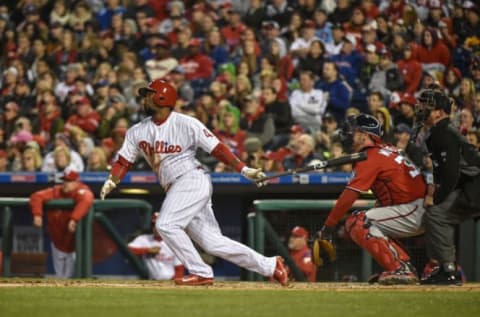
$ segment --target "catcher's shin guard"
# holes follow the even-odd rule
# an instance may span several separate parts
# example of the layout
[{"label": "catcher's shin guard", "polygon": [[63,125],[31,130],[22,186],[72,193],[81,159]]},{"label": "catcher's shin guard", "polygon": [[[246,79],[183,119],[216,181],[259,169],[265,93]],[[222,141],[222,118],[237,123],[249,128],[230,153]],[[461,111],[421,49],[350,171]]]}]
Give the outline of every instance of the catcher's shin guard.
[{"label": "catcher's shin guard", "polygon": [[375,225],[368,222],[364,212],[361,212],[353,214],[347,218],[345,225],[346,230],[354,242],[364,249],[366,249],[375,260],[387,271],[393,271],[402,267],[402,262],[407,262],[411,259],[408,254],[399,244],[385,236]]}]

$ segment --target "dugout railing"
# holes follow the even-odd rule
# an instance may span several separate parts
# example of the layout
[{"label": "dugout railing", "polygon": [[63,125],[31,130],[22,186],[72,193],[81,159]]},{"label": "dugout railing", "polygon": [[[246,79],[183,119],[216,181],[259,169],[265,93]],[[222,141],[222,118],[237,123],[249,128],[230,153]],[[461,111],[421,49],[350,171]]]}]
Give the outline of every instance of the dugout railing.
[{"label": "dugout railing", "polygon": [[[247,215],[247,241],[248,245],[262,254],[268,253],[265,247],[269,242],[271,251],[284,257],[294,276],[297,281],[305,281],[304,275],[298,270],[289,254],[286,244],[285,238],[293,226],[298,225],[303,225],[309,230],[311,235],[320,228],[328,212],[333,206],[336,200],[322,200],[268,199],[256,200],[253,203],[253,210]],[[480,216],[474,219],[473,231],[470,242],[473,247],[473,255],[471,259],[473,264],[473,275],[468,279],[472,281],[480,281]],[[371,257],[367,252],[362,250],[360,253],[360,281],[367,281],[371,275],[373,267],[378,265],[373,262]],[[305,218],[297,217],[297,221],[288,220],[287,223],[280,224],[272,224],[271,222],[278,221],[280,213],[289,215],[303,211],[316,214],[316,219],[310,218],[305,221]],[[374,207],[375,200],[363,199],[356,201],[350,210],[364,210]],[[247,271],[247,280],[261,280],[264,278],[259,275]],[[412,256],[419,258],[426,256],[423,251],[418,249],[413,252]],[[279,233],[277,229],[283,227],[289,229]],[[415,245],[410,244],[406,246],[411,249],[416,249]],[[340,255],[336,262],[346,261]],[[418,238],[413,238],[413,243],[417,242]],[[355,251],[360,247],[354,246]],[[330,265],[336,266],[338,264],[334,263]],[[333,280],[339,280],[338,276]],[[426,260],[424,257],[421,262]]]},{"label": "dugout railing", "polygon": [[[148,278],[148,272],[146,268],[137,256],[130,252],[125,242],[106,215],[110,211],[120,212],[130,211],[134,209],[140,211],[142,219],[142,230],[148,230],[151,225],[152,206],[148,202],[137,199],[116,199],[100,200],[96,199],[86,216],[78,223],[75,235],[76,255],[75,270],[74,277],[79,278],[87,278],[92,277],[92,270],[93,234],[92,230],[94,221],[97,221],[106,231],[119,249],[123,256],[127,258],[141,278]],[[7,277],[11,276],[11,267],[12,237],[13,231],[12,218],[14,214],[13,210],[17,207],[29,207],[29,198],[2,197],[0,200],[0,206],[2,229],[2,257],[3,276]],[[71,210],[74,205],[74,201],[70,199],[57,199],[47,202],[44,206],[47,211],[54,208],[58,209]]]}]

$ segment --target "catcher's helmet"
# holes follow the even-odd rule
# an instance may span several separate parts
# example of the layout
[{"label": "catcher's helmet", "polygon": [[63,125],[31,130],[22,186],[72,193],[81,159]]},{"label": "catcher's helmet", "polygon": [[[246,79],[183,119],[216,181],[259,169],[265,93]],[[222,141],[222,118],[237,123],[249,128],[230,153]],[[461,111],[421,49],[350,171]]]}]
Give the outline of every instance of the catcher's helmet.
[{"label": "catcher's helmet", "polygon": [[366,114],[360,114],[356,116],[348,116],[345,121],[342,128],[338,134],[340,141],[344,147],[346,152],[351,152],[351,148],[353,143],[353,136],[355,131],[361,131],[369,134],[375,142],[381,142],[382,128],[380,122],[374,117],[370,115]]},{"label": "catcher's helmet", "polygon": [[350,127],[351,132],[355,132],[353,131],[358,130],[371,134],[372,134],[380,138],[382,135],[382,128],[380,122],[374,117],[370,115],[366,114],[360,114],[356,116],[351,116],[347,118],[347,123]]},{"label": "catcher's helmet", "polygon": [[138,94],[141,96],[145,96],[147,92],[152,92],[156,94],[153,97],[153,101],[157,106],[162,107],[169,107],[174,108],[177,98],[177,93],[175,88],[171,85],[165,81],[160,79],[157,79],[150,82],[147,87],[143,87],[138,89]]}]

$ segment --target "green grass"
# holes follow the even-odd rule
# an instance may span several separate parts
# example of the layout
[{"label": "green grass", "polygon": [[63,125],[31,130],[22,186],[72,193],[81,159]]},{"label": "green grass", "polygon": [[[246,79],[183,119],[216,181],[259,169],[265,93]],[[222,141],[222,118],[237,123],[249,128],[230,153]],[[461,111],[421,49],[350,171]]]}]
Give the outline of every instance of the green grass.
[{"label": "green grass", "polygon": [[480,316],[480,292],[456,291],[437,291],[381,290],[371,291],[363,289],[343,291],[335,290],[290,290],[272,289],[250,290],[215,289],[197,288],[193,289],[111,288],[104,287],[96,288],[74,287],[0,287],[0,317],[13,316],[80,316],[84,317],[103,316],[121,317],[126,316],[243,316],[282,317],[286,316],[307,317],[330,316],[328,317],[379,316],[419,316],[447,316],[451,317],[470,316]]}]

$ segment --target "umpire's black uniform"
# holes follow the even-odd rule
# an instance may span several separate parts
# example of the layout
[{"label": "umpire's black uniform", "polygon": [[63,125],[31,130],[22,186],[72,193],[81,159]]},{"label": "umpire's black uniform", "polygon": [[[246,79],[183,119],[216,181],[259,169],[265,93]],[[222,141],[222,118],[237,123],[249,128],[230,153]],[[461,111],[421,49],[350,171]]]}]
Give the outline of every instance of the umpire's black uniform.
[{"label": "umpire's black uniform", "polygon": [[442,264],[444,271],[455,270],[455,255],[454,234],[455,226],[475,213],[480,212],[480,153],[461,135],[457,129],[450,124],[449,119],[445,117],[430,129],[430,134],[426,141],[427,147],[433,162],[433,173],[436,190],[434,196],[434,205],[427,209],[423,220],[426,231],[427,254],[430,258],[438,261]]}]

